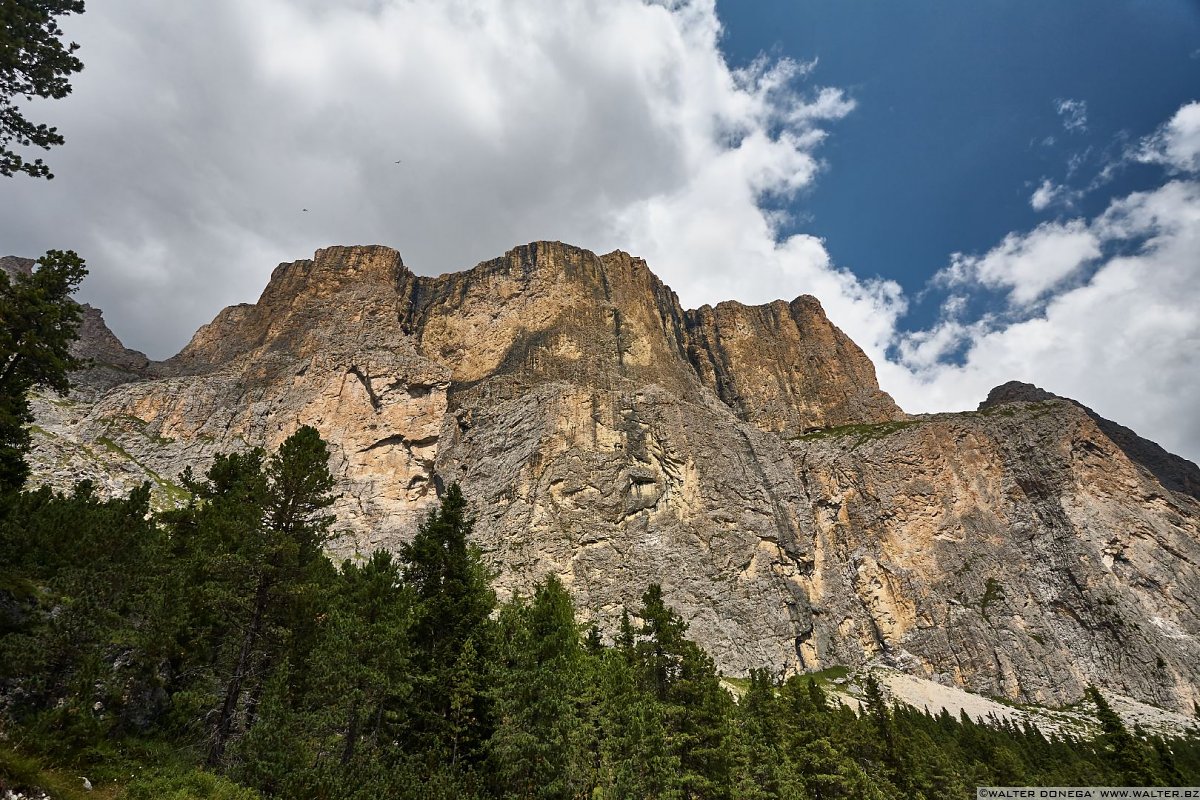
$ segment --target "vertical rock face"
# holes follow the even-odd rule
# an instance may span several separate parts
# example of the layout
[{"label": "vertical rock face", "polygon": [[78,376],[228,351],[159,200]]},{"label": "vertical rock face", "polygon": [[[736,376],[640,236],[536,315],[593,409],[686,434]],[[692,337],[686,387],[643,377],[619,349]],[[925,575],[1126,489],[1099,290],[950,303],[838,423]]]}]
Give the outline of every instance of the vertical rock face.
[{"label": "vertical rock face", "polygon": [[1120,448],[1127,457],[1148,472],[1166,488],[1176,492],[1182,492],[1200,501],[1200,467],[1189,461],[1170,453],[1155,443],[1138,436],[1135,432],[1117,423],[1102,417],[1090,409],[1075,401],[1052,394],[1029,384],[1013,381],[993,389],[979,407],[981,411],[991,409],[1010,403],[1061,400],[1073,404],[1090,416],[1104,435]]},{"label": "vertical rock face", "polygon": [[791,444],[813,514],[815,548],[820,552],[809,597],[827,623],[817,627],[815,649],[845,663],[874,655],[917,674],[1015,700],[1057,703],[1078,696],[1089,681],[1169,707],[1185,708],[1196,695],[1200,564],[1200,506],[1189,496],[1165,490],[1152,474],[1128,458],[1081,407],[1064,400],[1004,405],[973,414],[935,415],[884,431],[817,434]]},{"label": "vertical rock face", "polygon": [[228,308],[168,362],[128,366],[135,380],[111,387],[96,400],[62,404],[39,398],[38,474],[62,485],[87,474],[115,492],[148,477],[163,504],[178,498],[170,479],[186,464],[202,470],[215,452],[255,445],[273,447],[301,424],[315,425],[332,445],[340,489],[338,554],[350,556],[405,540],[436,497],[436,486],[458,480],[476,507],[476,538],[500,573],[501,591],[525,589],[549,571],[562,577],[585,612],[607,628],[656,581],[723,669],[737,674],[757,665],[792,670],[881,661],[925,677],[1019,700],[1065,703],[1089,681],[1162,706],[1191,709],[1200,666],[1200,506],[1192,489],[1195,467],[1068,401],[1009,388],[975,413],[908,418],[877,385],[873,365],[808,296],[754,308],[731,302],[687,312],[642,261],[620,252],[600,256],[561,244],[536,242],[460,273],[417,277],[386,247],[336,247],[277,269],[258,303]]},{"label": "vertical rock face", "polygon": [[697,399],[701,383],[687,361],[684,314],[675,295],[650,272],[643,261],[619,252],[601,256],[557,243],[542,243],[521,247],[468,271],[425,280],[411,275],[402,290],[409,304],[402,323],[424,355],[451,367],[456,391],[469,392],[483,382],[518,388],[557,379],[592,388],[657,384],[683,398]]},{"label": "vertical rock face", "polygon": [[817,298],[801,296],[789,304],[779,300],[764,306],[749,307],[732,301],[688,313],[691,360],[707,386],[744,419],[769,432],[792,436],[811,429],[858,423],[883,422],[904,417],[889,395],[879,390],[873,364],[856,344],[829,322]]}]

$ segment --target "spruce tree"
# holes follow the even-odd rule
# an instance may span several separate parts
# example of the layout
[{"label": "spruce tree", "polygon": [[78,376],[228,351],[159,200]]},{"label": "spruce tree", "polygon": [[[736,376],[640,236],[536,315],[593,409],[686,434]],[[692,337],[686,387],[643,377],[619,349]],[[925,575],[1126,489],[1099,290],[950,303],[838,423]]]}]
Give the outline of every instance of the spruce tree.
[{"label": "spruce tree", "polygon": [[1102,730],[1098,742],[1104,754],[1111,762],[1123,784],[1131,786],[1148,786],[1156,783],[1152,751],[1143,740],[1132,735],[1126,728],[1123,722],[1096,687],[1089,685],[1085,693],[1097,707],[1096,715]]},{"label": "spruce tree", "polygon": [[578,701],[583,693],[584,660],[572,600],[558,578],[550,574],[536,589],[530,605],[515,604],[516,624],[505,630],[504,663],[497,681],[495,711],[497,726],[487,747],[500,796],[530,798],[569,798],[583,796],[593,781],[589,754],[593,745],[590,726]]},{"label": "spruce tree", "polygon": [[[497,603],[479,548],[467,541],[473,525],[466,500],[457,484],[450,485],[439,506],[429,514],[412,541],[401,548],[404,576],[414,594],[413,624],[411,628],[414,688],[407,733],[412,749],[428,753],[434,762],[457,764],[461,760],[476,762],[492,729],[487,697],[483,690],[484,672],[490,669],[494,650],[489,616]],[[467,718],[475,722],[469,729],[462,726]]]}]

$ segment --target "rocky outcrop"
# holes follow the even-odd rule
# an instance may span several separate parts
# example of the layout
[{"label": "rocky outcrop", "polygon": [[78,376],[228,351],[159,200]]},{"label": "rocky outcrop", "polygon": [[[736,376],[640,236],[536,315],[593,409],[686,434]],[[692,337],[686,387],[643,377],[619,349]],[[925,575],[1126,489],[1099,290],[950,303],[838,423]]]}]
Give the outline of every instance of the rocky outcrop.
[{"label": "rocky outcrop", "polygon": [[339,489],[337,554],[351,556],[404,541],[444,484],[457,480],[475,505],[477,540],[497,570],[502,592],[526,589],[548,571],[560,575],[585,613],[608,628],[651,582],[658,582],[724,671],[737,674],[757,665],[789,670],[883,663],[932,680],[1019,700],[1056,703],[1075,700],[1088,681],[1157,705],[1190,709],[1199,676],[1200,510],[1183,466],[1175,479],[1087,410],[1069,401],[1009,392],[973,413],[906,417],[877,385],[872,364],[809,297],[754,307],[729,302],[688,312],[640,259],[539,241],[460,273],[416,277],[388,247],[337,247],[277,269],[258,303],[225,309],[176,356],[86,402],[39,401],[38,471],[58,483],[96,474],[107,492],[150,478],[163,505],[179,498],[171,479],[185,464],[201,470],[215,452],[254,445],[273,447],[301,424],[314,424],[331,444]]},{"label": "rocky outcrop", "polygon": [[882,422],[904,417],[892,398],[878,388],[874,367],[863,351],[828,320],[818,300],[806,294],[789,303],[778,301],[755,308],[734,302],[719,303],[715,309],[707,306],[687,314],[690,338],[689,355],[706,386],[746,420],[767,431],[790,437],[817,428],[867,422]]},{"label": "rocky outcrop", "polygon": [[73,392],[77,395],[84,394],[93,398],[118,385],[144,379],[150,376],[151,361],[145,354],[125,347],[104,321],[101,310],[87,304],[82,304],[78,338],[70,349],[73,355],[86,361],[87,366],[72,376]]},{"label": "rocky outcrop", "polygon": [[[116,385],[148,377],[150,361],[145,354],[126,348],[104,322],[101,310],[87,304],[82,304],[77,338],[70,349],[72,355],[85,361],[87,366],[72,376],[73,391],[91,398]],[[19,275],[32,275],[36,260],[7,256],[0,259],[0,271],[12,279]]]},{"label": "rocky outcrop", "polygon": [[1172,491],[1181,492],[1200,500],[1200,468],[1195,463],[1171,453],[1155,443],[1139,436],[1133,430],[1105,418],[1074,400],[1058,396],[1026,383],[1011,381],[993,389],[979,407],[981,411],[1009,403],[1037,401],[1056,399],[1072,403],[1089,415],[1104,434],[1125,453],[1128,458],[1150,474],[1153,478]]},{"label": "rocky outcrop", "polygon": [[11,280],[17,276],[22,274],[27,275],[32,273],[33,267],[36,262],[32,259],[23,258],[9,255],[11,256],[0,257],[0,272],[2,272]]},{"label": "rocky outcrop", "polygon": [[813,514],[815,561],[809,597],[826,622],[815,629],[813,647],[828,660],[851,663],[875,657],[924,677],[1015,700],[1056,704],[1078,696],[1089,681],[1166,707],[1188,708],[1196,693],[1200,596],[1200,508],[1191,497],[1166,490],[1113,443],[1082,408],[1064,400],[1004,405],[969,414],[938,415],[874,429],[824,432],[791,445]]},{"label": "rocky outcrop", "polygon": [[[342,538],[338,551],[353,556],[411,531],[435,496],[432,465],[445,412],[449,371],[417,354],[398,324],[396,282],[401,265],[398,255],[386,248],[328,248],[313,259],[280,266],[258,305],[227,308],[173,359],[147,367],[147,373],[161,377],[116,387],[87,408],[44,400],[38,408],[39,425],[46,431],[35,457],[50,474],[102,475],[102,486],[114,472],[127,476],[113,488],[124,488],[142,478],[153,481],[158,502],[169,503],[180,491],[172,479],[186,466],[204,470],[215,453],[252,446],[275,447],[302,424],[317,426],[332,447],[341,496],[334,508]],[[104,464],[98,471],[87,463],[96,459]],[[81,439],[86,450],[72,446]]]}]

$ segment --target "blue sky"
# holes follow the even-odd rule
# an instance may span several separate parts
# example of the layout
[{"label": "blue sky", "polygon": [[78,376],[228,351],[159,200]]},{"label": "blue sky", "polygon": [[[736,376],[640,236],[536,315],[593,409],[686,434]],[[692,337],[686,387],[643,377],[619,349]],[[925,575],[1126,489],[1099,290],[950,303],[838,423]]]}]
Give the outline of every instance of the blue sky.
[{"label": "blue sky", "polygon": [[108,0],[63,23],[86,66],[66,100],[32,104],[32,117],[59,127],[68,142],[48,155],[55,181],[14,178],[0,184],[0,252],[35,256],[51,248],[75,248],[92,269],[80,297],[104,309],[109,324],[126,343],[159,358],[173,354],[224,305],[255,301],[276,265],[332,244],[390,244],[419,275],[462,270],[524,242],[547,239],[641,255],[689,308],[730,299],[753,304],[810,293],[873,360],[882,386],[910,413],[973,409],[992,387],[1015,378],[1073,398],[1196,461],[1200,456],[1200,117],[1200,5],[1193,0],[913,0],[908,2],[664,0],[212,0],[208,3]]},{"label": "blue sky", "polygon": [[[821,153],[828,167],[812,188],[787,205],[797,218],[796,227],[820,234],[835,262],[863,275],[877,274],[898,281],[914,297],[955,252],[984,252],[1010,231],[1030,228],[1050,216],[1100,213],[1110,198],[1155,185],[1162,178],[1160,169],[1130,163],[1069,206],[1034,211],[1029,198],[1044,179],[1084,191],[1130,142],[1151,133],[1186,101],[1200,99],[1200,4],[1192,0],[1008,0],[865,2],[838,0],[756,0],[752,2],[717,2],[725,28],[720,46],[733,66],[746,65],[764,52],[816,63],[812,81],[844,88],[857,104],[853,112],[836,123]],[[914,328],[932,325],[940,297],[934,292],[912,305],[902,324]],[[1063,101],[1075,101],[1059,113]]]}]

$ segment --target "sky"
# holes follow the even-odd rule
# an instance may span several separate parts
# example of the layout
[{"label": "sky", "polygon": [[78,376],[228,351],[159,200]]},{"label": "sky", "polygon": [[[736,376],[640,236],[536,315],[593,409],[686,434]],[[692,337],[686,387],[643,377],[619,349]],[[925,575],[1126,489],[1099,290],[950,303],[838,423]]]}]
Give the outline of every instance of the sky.
[{"label": "sky", "polygon": [[205,4],[109,0],[63,22],[85,65],[68,99],[28,103],[29,117],[58,126],[68,143],[46,154],[56,179],[0,178],[0,253],[35,257],[49,248],[76,249],[92,270],[79,297],[98,306],[124,343],[160,358],[174,353],[225,305],[256,300],[274,267],[333,244],[390,244],[419,275],[464,269],[528,241],[561,240],[600,252],[622,249],[644,258],[689,308],[730,299],[754,303],[811,293],[873,360],[882,386],[910,413],[974,408],[993,386],[1016,378],[1074,398],[1197,462],[1200,456],[1200,105],[1200,5],[1193,0],[998,0],[878,3],[831,0],[572,0],[213,0]]}]

